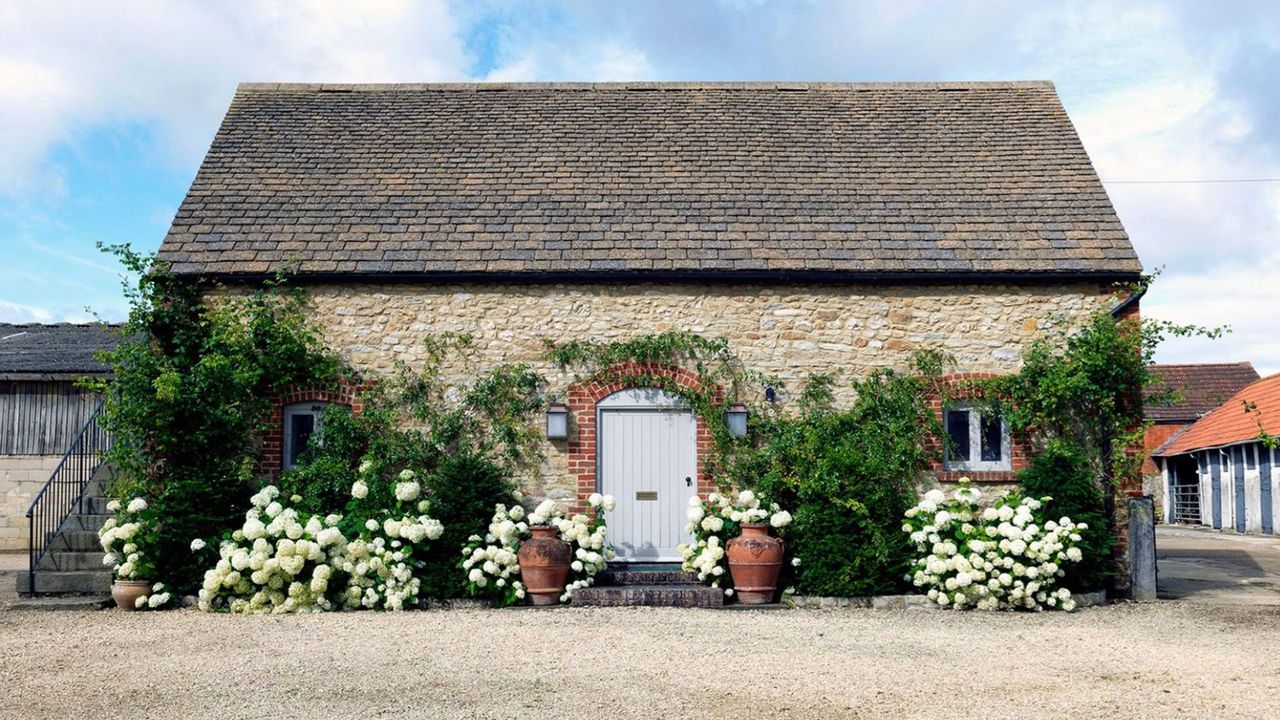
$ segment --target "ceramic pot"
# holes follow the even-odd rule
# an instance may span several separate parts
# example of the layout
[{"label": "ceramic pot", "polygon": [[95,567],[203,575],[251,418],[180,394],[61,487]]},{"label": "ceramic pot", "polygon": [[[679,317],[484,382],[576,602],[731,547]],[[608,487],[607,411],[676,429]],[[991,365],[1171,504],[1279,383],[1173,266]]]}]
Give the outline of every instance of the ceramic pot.
[{"label": "ceramic pot", "polygon": [[768,524],[742,524],[742,534],[728,542],[726,550],[731,575],[734,582],[736,597],[740,603],[748,605],[767,604],[773,600],[784,555],[784,544],[780,539],[770,536]]},{"label": "ceramic pot", "polygon": [[530,605],[541,606],[558,604],[565,589],[572,559],[572,551],[569,544],[559,539],[557,528],[548,526],[535,526],[530,528],[533,538],[522,543],[517,555],[522,580]]},{"label": "ceramic pot", "polygon": [[139,597],[150,595],[152,585],[150,581],[138,580],[127,580],[115,579],[111,588],[112,598],[120,609],[130,611],[136,610],[136,602]]}]

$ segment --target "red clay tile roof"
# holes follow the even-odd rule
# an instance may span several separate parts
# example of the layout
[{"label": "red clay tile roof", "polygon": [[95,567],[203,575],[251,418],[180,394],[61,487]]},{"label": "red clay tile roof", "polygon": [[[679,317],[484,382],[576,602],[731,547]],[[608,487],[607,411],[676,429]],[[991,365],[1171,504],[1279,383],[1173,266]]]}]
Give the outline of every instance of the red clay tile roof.
[{"label": "red clay tile roof", "polygon": [[[1164,380],[1148,388],[1145,411],[1147,419],[1158,423],[1167,422],[1192,422],[1217,407],[1247,385],[1259,379],[1258,373],[1249,362],[1234,363],[1176,364],[1158,364],[1150,366],[1152,370]],[[1172,400],[1167,398],[1171,390],[1173,395]]]},{"label": "red clay tile roof", "polygon": [[[1207,448],[1219,447],[1250,441],[1258,437],[1261,428],[1274,435],[1280,435],[1280,372],[1248,385],[1207,415],[1197,421],[1155,454],[1162,456],[1172,456]],[[1253,405],[1254,409],[1245,410],[1245,402]]]},{"label": "red clay tile roof", "polygon": [[313,276],[490,277],[612,276],[785,281],[788,274],[830,280],[957,278],[1004,280],[1029,278],[1135,278],[1142,266],[1058,97],[1049,82],[967,83],[604,83],[365,85],[241,84],[158,253],[178,273],[253,277],[296,261],[300,273]]}]

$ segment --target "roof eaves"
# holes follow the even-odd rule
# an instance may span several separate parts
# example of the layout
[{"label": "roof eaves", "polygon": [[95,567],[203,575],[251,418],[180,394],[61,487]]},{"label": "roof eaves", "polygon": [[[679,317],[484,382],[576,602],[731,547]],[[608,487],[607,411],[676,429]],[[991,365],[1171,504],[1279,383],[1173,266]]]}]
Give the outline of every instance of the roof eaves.
[{"label": "roof eaves", "polygon": [[[430,272],[398,271],[376,272],[301,272],[289,278],[302,283],[397,283],[444,284],[464,282],[492,282],[520,284],[605,283],[686,283],[734,284],[745,283],[775,285],[804,283],[837,285],[844,284],[1051,284],[1069,282],[1109,283],[1126,281],[1137,274],[1112,271],[1007,271],[1003,272],[907,271],[807,271],[803,270],[695,271],[616,270],[612,271],[515,272],[453,271]],[[276,277],[273,272],[194,272],[175,269],[175,274],[231,284],[254,284]]]}]

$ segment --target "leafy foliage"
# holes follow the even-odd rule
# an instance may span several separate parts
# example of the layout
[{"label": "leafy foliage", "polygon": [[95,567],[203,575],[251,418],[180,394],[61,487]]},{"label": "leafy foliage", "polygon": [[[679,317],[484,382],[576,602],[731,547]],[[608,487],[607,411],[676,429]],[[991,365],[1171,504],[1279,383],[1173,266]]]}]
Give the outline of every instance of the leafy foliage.
[{"label": "leafy foliage", "polygon": [[991,380],[985,384],[1014,432],[1025,433],[1044,444],[1055,439],[1078,447],[1099,478],[1136,478],[1143,457],[1133,450],[1140,447],[1144,428],[1143,390],[1159,381],[1150,368],[1157,346],[1170,336],[1203,335],[1212,338],[1222,335],[1224,329],[1210,329],[1149,319],[1117,318],[1101,310],[1091,315],[1081,328],[1061,325],[1035,342],[1023,353],[1022,371]]},{"label": "leafy foliage", "polygon": [[[928,439],[939,434],[937,419],[925,399],[933,390],[930,377],[880,370],[851,384],[856,396],[852,407],[842,410],[831,406],[829,392],[811,389],[801,396],[811,398],[803,415],[766,421],[757,433],[757,447],[740,469],[744,476],[754,476],[753,487],[782,506],[796,509],[787,539],[799,561],[794,582],[798,593],[843,596],[888,593],[898,588],[910,560],[910,548],[900,528],[900,518],[915,500],[914,484],[934,458]],[[829,387],[826,377],[816,382]]]},{"label": "leafy foliage", "polygon": [[1020,473],[1019,478],[1025,494],[1032,497],[1050,497],[1046,512],[1050,518],[1069,517],[1077,523],[1084,523],[1089,527],[1080,532],[1081,540],[1077,545],[1083,556],[1079,563],[1064,566],[1066,574],[1061,584],[1074,592],[1089,592],[1107,587],[1114,574],[1114,564],[1111,560],[1115,539],[1112,533],[1108,530],[1103,493],[1087,458],[1082,450],[1063,440],[1052,440],[1031,462],[1030,466]]},{"label": "leafy foliage", "polygon": [[138,280],[125,290],[131,309],[116,349],[102,354],[115,373],[112,381],[98,381],[95,388],[106,397],[105,422],[115,441],[106,459],[116,468],[114,495],[119,498],[145,497],[156,518],[155,572],[181,592],[189,592],[197,586],[199,569],[191,561],[189,544],[193,538],[213,536],[235,523],[251,491],[252,474],[259,454],[253,431],[266,416],[270,397],[289,386],[321,386],[334,383],[341,369],[336,358],[324,349],[319,333],[305,321],[303,295],[296,289],[285,289],[282,278],[249,295],[222,294],[216,302],[206,302],[204,295],[219,288],[175,278],[164,264],[123,246],[109,248]]},{"label": "leafy foliage", "polygon": [[[561,369],[576,368],[580,370],[579,381],[585,376],[601,382],[619,382],[630,387],[654,387],[684,398],[710,431],[715,446],[703,460],[705,466],[726,487],[735,485],[734,456],[744,445],[733,438],[727,427],[727,413],[731,404],[739,402],[750,406],[752,417],[773,414],[772,404],[755,402],[765,388],[781,384],[777,379],[745,368],[724,337],[708,338],[689,332],[672,331],[607,343],[577,340],[559,344],[546,340],[547,357]],[[696,387],[687,387],[662,374],[634,370],[636,365],[681,367],[692,371],[698,380]]]},{"label": "leafy foliage", "polygon": [[[345,533],[356,533],[368,518],[362,507],[393,507],[392,480],[407,468],[421,479],[432,517],[444,524],[444,533],[419,560],[423,566],[419,573],[422,597],[460,597],[466,593],[465,578],[457,573],[458,553],[472,534],[483,534],[493,506],[517,502],[512,477],[533,467],[540,458],[533,415],[543,409],[543,378],[524,365],[505,365],[492,369],[467,386],[446,382],[443,369],[448,362],[464,355],[472,342],[466,335],[441,335],[425,339],[427,360],[418,372],[400,362],[394,376],[363,396],[364,411],[358,416],[343,408],[330,408],[316,437],[297,465],[279,479],[284,494],[302,496],[302,510],[317,514],[343,512],[342,528]],[[382,481],[364,483],[369,495],[360,503],[352,499],[350,490],[358,475],[374,475]]]}]

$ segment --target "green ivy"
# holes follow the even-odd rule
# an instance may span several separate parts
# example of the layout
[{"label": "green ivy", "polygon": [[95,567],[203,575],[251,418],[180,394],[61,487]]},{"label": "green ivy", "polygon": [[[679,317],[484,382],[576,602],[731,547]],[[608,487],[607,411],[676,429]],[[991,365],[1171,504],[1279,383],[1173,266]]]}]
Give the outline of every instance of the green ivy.
[{"label": "green ivy", "polygon": [[[301,509],[320,514],[343,513],[342,528],[358,531],[368,517],[369,508],[394,507],[394,478],[404,469],[412,470],[422,483],[430,515],[444,524],[443,536],[430,544],[420,573],[422,598],[465,596],[465,576],[457,571],[458,553],[472,534],[485,534],[494,504],[516,504],[515,476],[536,470],[540,459],[541,435],[533,418],[545,409],[543,377],[524,365],[501,365],[481,374],[470,384],[450,382],[443,372],[449,362],[467,358],[473,340],[467,335],[444,334],[424,339],[425,361],[418,370],[399,362],[393,375],[378,383],[362,397],[363,410],[358,416],[343,408],[330,408],[318,434],[295,466],[280,478],[282,492],[302,497]],[[361,502],[352,501],[350,490],[358,475],[380,479],[367,484],[369,495]]]},{"label": "green ivy", "polygon": [[[607,343],[579,340],[562,343],[544,340],[548,359],[561,369],[576,371],[575,381],[617,382],[629,387],[653,387],[683,398],[707,426],[713,441],[713,449],[703,460],[704,466],[722,487],[735,487],[741,484],[736,472],[735,456],[744,448],[750,447],[751,439],[734,438],[728,429],[727,414],[731,404],[741,403],[749,407],[750,428],[777,411],[771,404],[760,402],[765,388],[782,385],[777,378],[746,369],[724,337],[707,338],[691,332],[672,331]],[[636,372],[628,368],[635,365],[668,366],[692,371],[697,381],[692,388],[657,373]]]},{"label": "green ivy", "polygon": [[[125,289],[131,309],[116,348],[101,355],[113,371],[113,378],[92,383],[105,396],[105,423],[115,441],[106,459],[115,469],[113,496],[123,499],[143,497],[157,520],[154,572],[180,592],[190,592],[198,585],[200,569],[192,561],[189,545],[193,539],[215,537],[238,520],[253,488],[253,472],[259,458],[254,432],[268,418],[269,398],[292,386],[329,386],[339,379],[340,363],[324,348],[319,332],[305,321],[304,296],[278,278],[258,291],[245,294],[224,293],[216,286],[175,277],[165,264],[125,246],[108,247],[137,280]],[[220,295],[216,301],[205,301],[210,292]]]},{"label": "green ivy", "polygon": [[881,369],[849,383],[856,397],[849,408],[836,408],[832,399],[833,376],[812,377],[801,395],[801,411],[797,416],[779,417],[763,423],[752,451],[740,454],[743,476],[766,498],[794,511],[794,519],[786,537],[799,564],[794,573],[794,588],[805,595],[855,596],[893,592],[901,588],[903,575],[910,562],[910,547],[900,527],[903,514],[916,500],[916,484],[936,457],[930,441],[942,432],[927,399],[936,392],[936,372],[927,362],[933,354],[918,357],[913,374]]},{"label": "green ivy", "polygon": [[[758,402],[764,387],[781,387],[778,379],[745,369],[724,338],[705,338],[692,333],[670,332],[609,343],[575,341],[562,344],[547,343],[549,358],[559,366],[580,371],[576,378],[663,389],[684,398],[711,430],[714,454],[706,460],[721,488],[749,489],[795,513],[786,540],[800,565],[788,568],[783,580],[803,593],[849,596],[898,590],[910,560],[907,539],[900,529],[902,514],[914,503],[916,482],[935,458],[930,440],[942,434],[927,399],[940,390],[937,381],[947,357],[938,352],[920,352],[909,375],[883,369],[850,384],[856,399],[848,409],[835,404],[836,373],[812,374],[798,394],[793,412],[773,403]],[[690,389],[663,376],[630,371],[633,364],[668,365],[694,371],[699,381]],[[734,401],[750,406],[748,435],[734,439],[727,429],[726,412]]]}]

